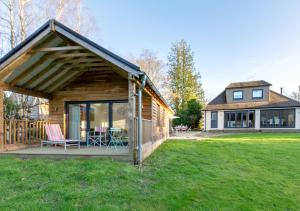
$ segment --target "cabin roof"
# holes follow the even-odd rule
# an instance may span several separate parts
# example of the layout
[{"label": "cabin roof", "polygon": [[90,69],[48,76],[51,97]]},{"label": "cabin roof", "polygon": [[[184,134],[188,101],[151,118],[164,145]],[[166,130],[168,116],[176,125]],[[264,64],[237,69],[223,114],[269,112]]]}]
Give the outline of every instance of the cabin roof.
[{"label": "cabin roof", "polygon": [[[128,78],[129,73],[138,79],[141,75],[145,74],[138,66],[128,61],[99,45],[76,32],[56,20],[51,19],[39,28],[32,34],[0,59],[0,78],[1,86],[6,88],[12,91],[35,96],[45,98],[51,98],[52,94],[66,86],[73,80],[77,78],[86,71],[111,70],[116,72],[123,76]],[[167,107],[169,105],[148,77],[147,84]]]}]

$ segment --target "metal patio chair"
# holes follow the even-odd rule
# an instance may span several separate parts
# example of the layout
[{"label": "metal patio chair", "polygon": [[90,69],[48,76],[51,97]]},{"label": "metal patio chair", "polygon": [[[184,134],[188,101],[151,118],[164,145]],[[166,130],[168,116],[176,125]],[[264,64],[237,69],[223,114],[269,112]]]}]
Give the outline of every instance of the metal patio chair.
[{"label": "metal patio chair", "polygon": [[122,139],[123,135],[122,137],[122,129],[120,128],[110,128],[108,132],[110,140],[109,141],[107,145],[107,148],[115,148],[113,149],[118,150],[117,146],[125,147],[125,146]]}]

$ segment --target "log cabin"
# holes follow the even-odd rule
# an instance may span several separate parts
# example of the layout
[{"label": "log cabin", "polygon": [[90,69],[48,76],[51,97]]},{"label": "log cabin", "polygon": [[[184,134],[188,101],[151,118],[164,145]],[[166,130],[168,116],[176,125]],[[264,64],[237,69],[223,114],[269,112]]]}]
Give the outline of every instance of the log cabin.
[{"label": "log cabin", "polygon": [[[29,155],[45,155],[54,157],[67,156],[96,156],[120,158],[136,163],[140,162],[152,153],[169,135],[170,121],[173,111],[152,82],[140,68],[88,39],[55,20],[49,20],[25,40],[0,59],[0,110],[1,114],[0,123],[0,149],[2,153]],[[47,99],[49,100],[49,119],[32,122],[28,120],[8,120],[4,118],[4,107],[3,102],[4,90]],[[69,139],[79,139],[82,146],[80,150],[71,148],[66,150],[59,147],[37,147],[42,140],[47,139],[44,124],[59,124],[64,136]],[[111,140],[115,138],[108,132],[112,128],[118,128],[122,130],[116,140],[121,140],[119,145],[110,146]],[[100,136],[100,142],[91,146],[90,138],[95,136],[98,128],[106,128],[104,135]],[[92,131],[95,135],[91,136]]]}]

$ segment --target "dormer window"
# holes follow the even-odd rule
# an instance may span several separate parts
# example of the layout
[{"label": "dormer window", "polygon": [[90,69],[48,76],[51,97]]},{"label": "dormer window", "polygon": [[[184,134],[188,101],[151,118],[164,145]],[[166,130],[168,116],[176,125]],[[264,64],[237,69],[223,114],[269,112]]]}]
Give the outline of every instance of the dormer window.
[{"label": "dormer window", "polygon": [[243,98],[243,91],[233,91],[233,100],[242,100]]},{"label": "dormer window", "polygon": [[262,99],[263,97],[263,89],[253,89],[252,92],[252,99]]}]

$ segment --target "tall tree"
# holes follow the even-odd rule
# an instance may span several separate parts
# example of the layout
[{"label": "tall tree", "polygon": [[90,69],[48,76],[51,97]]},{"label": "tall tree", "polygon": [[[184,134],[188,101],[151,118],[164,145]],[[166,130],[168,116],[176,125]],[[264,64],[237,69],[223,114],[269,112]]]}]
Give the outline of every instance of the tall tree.
[{"label": "tall tree", "polygon": [[196,99],[202,103],[204,103],[204,91],[202,87],[201,79],[201,75],[196,69],[194,63],[194,55],[189,44],[185,40],[181,40],[172,44],[171,50],[168,57],[168,66],[169,68],[168,73],[170,85],[171,95],[171,101],[172,105],[176,112],[183,109],[187,106],[187,102],[192,99]]}]

